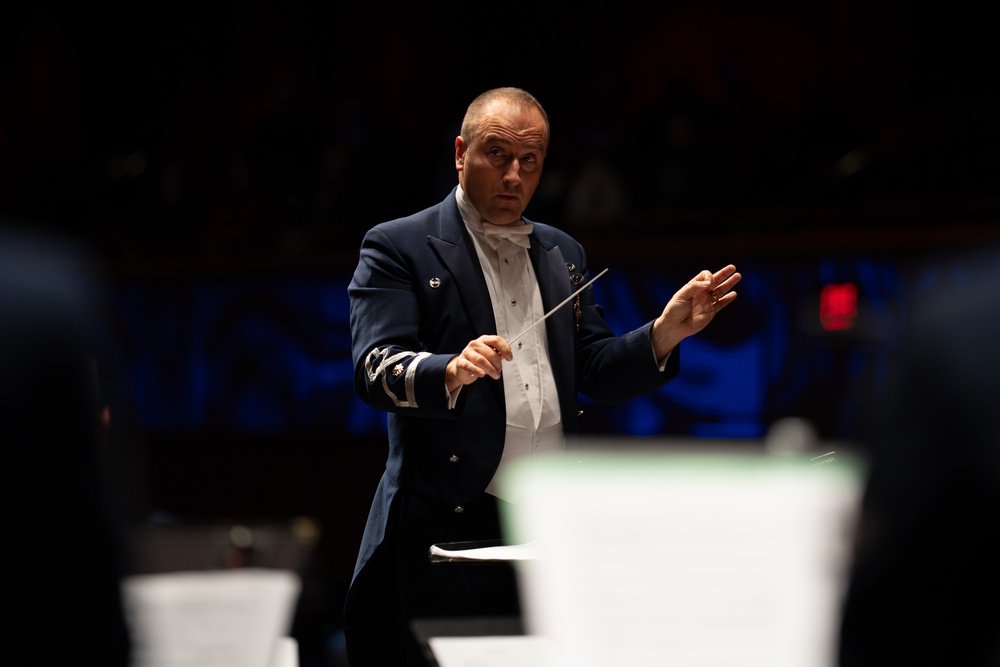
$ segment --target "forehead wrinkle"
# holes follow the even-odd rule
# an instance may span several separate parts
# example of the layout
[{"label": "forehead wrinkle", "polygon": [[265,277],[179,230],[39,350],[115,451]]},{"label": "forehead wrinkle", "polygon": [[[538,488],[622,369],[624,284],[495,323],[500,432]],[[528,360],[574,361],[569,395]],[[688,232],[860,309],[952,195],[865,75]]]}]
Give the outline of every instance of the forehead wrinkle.
[{"label": "forehead wrinkle", "polygon": [[[488,129],[482,136],[482,141],[484,144],[497,143],[510,146],[516,143],[523,144],[531,149],[545,151],[544,142],[530,137],[521,138],[519,132],[502,133],[492,129]],[[535,134],[535,131],[531,131],[527,134]],[[514,139],[511,138],[511,134],[515,135]]]}]

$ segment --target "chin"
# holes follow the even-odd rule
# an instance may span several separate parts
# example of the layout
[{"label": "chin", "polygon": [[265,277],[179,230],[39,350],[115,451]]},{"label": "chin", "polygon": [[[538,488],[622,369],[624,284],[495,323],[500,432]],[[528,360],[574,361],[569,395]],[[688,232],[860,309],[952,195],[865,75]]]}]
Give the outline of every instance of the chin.
[{"label": "chin", "polygon": [[498,221],[494,224],[509,224],[518,220],[521,218],[522,210],[520,209],[504,208],[497,210],[493,218]]}]

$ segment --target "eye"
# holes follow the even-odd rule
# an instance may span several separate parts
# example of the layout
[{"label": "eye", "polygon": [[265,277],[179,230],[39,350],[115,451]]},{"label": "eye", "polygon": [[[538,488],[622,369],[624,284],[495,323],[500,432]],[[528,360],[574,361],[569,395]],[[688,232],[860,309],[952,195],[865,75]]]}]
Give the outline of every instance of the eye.
[{"label": "eye", "polygon": [[500,158],[504,157],[505,153],[500,147],[494,146],[489,149],[489,153],[491,156]]},{"label": "eye", "polygon": [[523,169],[527,171],[534,171],[538,166],[539,160],[537,155],[533,153],[529,153],[520,158],[520,163]]}]

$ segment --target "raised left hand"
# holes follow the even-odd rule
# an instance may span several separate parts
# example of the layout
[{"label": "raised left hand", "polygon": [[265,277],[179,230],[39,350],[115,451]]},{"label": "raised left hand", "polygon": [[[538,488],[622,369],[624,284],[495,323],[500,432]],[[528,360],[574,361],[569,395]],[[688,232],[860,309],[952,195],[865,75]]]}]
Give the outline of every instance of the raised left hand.
[{"label": "raised left hand", "polygon": [[654,349],[657,359],[661,359],[683,339],[704,329],[722,309],[737,299],[737,293],[733,289],[740,281],[742,277],[733,264],[714,272],[703,270],[674,294],[664,308],[660,316],[654,321],[652,334]]}]

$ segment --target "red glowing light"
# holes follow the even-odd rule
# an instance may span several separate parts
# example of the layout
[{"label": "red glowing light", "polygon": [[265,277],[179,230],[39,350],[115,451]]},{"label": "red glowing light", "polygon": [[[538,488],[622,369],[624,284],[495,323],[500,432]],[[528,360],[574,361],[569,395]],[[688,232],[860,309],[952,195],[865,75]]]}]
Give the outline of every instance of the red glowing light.
[{"label": "red glowing light", "polygon": [[854,328],[857,315],[857,286],[851,282],[841,284],[829,284],[823,287],[820,297],[820,322],[824,330],[831,331],[849,329]]}]

